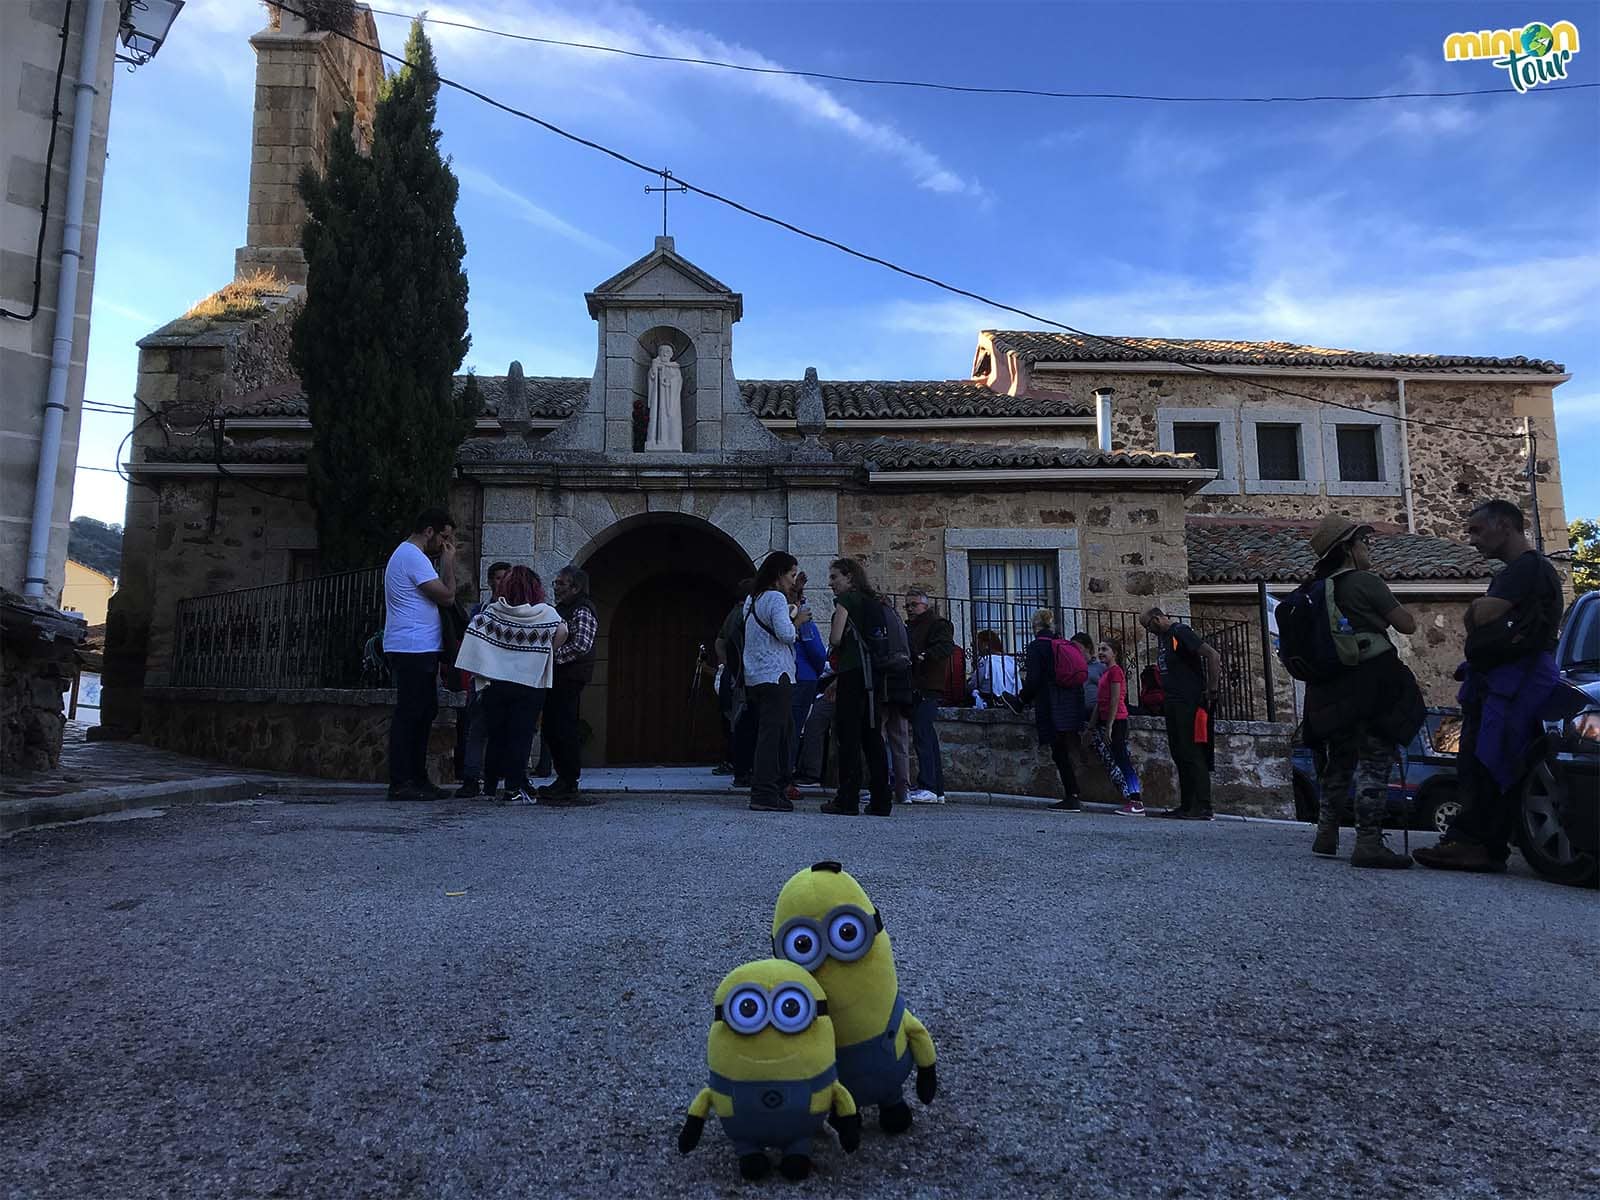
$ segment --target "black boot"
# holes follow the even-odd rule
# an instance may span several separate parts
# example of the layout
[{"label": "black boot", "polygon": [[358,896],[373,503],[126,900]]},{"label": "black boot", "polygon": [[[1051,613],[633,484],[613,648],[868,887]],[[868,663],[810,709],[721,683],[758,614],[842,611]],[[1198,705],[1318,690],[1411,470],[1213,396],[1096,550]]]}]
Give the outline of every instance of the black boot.
[{"label": "black boot", "polygon": [[804,1179],[812,1172],[812,1160],[804,1155],[792,1154],[783,1156],[779,1164],[779,1171],[788,1180],[797,1182]]},{"label": "black boot", "polygon": [[739,1157],[740,1174],[745,1180],[754,1181],[764,1178],[770,1171],[771,1167],[770,1161],[764,1152],[756,1152]]}]

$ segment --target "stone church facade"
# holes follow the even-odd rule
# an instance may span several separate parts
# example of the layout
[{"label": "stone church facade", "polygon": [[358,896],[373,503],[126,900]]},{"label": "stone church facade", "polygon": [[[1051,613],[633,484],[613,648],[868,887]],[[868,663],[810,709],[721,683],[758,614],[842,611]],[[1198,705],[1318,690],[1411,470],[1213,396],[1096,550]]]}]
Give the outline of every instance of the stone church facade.
[{"label": "stone church facade", "polygon": [[[1377,355],[1268,343],[1135,340],[1143,350],[1119,354],[1054,333],[983,331],[966,379],[907,381],[746,380],[736,376],[734,343],[743,297],[664,239],[583,297],[597,333],[590,378],[529,376],[514,362],[503,376],[479,377],[487,408],[462,448],[448,503],[460,523],[458,578],[478,582],[495,559],[531,564],[545,579],[570,562],[590,571],[600,620],[600,664],[585,700],[590,762],[708,761],[717,751],[715,708],[684,705],[697,646],[712,639],[739,581],[773,548],[798,557],[820,610],[830,558],[857,556],[885,591],[923,586],[963,611],[992,596],[1126,614],[1154,604],[1202,618],[1252,620],[1258,582],[1282,588],[1305,571],[1305,525],[1327,511],[1343,511],[1379,528],[1379,559],[1426,620],[1403,650],[1442,703],[1465,599],[1483,589],[1484,564],[1452,539],[1473,499],[1527,494],[1517,443],[1443,437],[1402,418],[1444,416],[1452,423],[1513,431],[1528,420],[1539,434],[1540,515],[1553,548],[1565,544],[1550,389],[1567,378],[1558,365],[1528,360]],[[239,270],[270,263],[285,283],[244,321],[173,321],[140,342],[139,404],[158,416],[134,435],[121,588],[110,613],[103,720],[108,732],[183,743],[183,728],[216,704],[172,687],[177,605],[187,597],[281,583],[317,574],[315,522],[304,488],[309,409],[286,357],[304,269],[291,235],[304,215],[276,170],[253,171],[248,244],[238,252]],[[299,161],[328,113],[364,94],[376,65],[334,55],[327,34],[276,25],[259,35],[255,164]],[[682,450],[641,449],[651,364],[666,347],[681,376]],[[1267,382],[1360,411],[1270,394]],[[1216,375],[1145,358],[1148,353],[1205,363]],[[1260,654],[1252,650],[1256,715],[1263,713]]]}]

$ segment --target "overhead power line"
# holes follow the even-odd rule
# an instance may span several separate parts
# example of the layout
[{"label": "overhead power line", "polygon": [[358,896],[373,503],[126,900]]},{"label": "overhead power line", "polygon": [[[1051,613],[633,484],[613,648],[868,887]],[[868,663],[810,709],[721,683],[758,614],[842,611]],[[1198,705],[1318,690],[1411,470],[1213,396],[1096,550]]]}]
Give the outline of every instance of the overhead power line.
[{"label": "overhead power line", "polygon": [[[961,84],[926,80],[868,77],[809,70],[754,65],[714,59],[647,52],[607,45],[531,35],[417,13],[371,8],[373,14],[413,20],[534,44],[610,54],[643,60],[700,66],[760,75],[787,76],[851,84],[940,91],[965,94],[1027,97],[1053,99],[1207,104],[1345,103],[1490,95],[1518,95],[1509,87],[1376,94],[1275,96],[1172,95],[1104,92],[1077,92],[1027,87],[1003,87]],[[1537,88],[1540,93],[1598,87],[1598,83],[1581,83]]]},{"label": "overhead power line", "polygon": [[[690,192],[814,242],[955,295],[1130,353],[1141,361],[1174,366],[1219,378],[1230,378],[1227,372],[1192,361],[1153,352],[1131,340],[1093,333],[945,281],[846,244],[697,185],[674,173],[672,179]],[[574,133],[459,82],[435,73],[434,78],[442,85],[464,93],[502,111],[536,125],[567,140],[593,150],[651,176],[660,178],[662,171],[613,148]],[[1372,410],[1251,379],[1250,386],[1265,391],[1371,416]],[[1393,419],[1407,424],[1444,429],[1480,437],[1523,440],[1523,434],[1480,429],[1411,417]],[[405,67],[420,69],[406,59],[347,32],[335,31],[342,37]],[[306,16],[287,2],[274,0],[281,9],[297,16]]]}]

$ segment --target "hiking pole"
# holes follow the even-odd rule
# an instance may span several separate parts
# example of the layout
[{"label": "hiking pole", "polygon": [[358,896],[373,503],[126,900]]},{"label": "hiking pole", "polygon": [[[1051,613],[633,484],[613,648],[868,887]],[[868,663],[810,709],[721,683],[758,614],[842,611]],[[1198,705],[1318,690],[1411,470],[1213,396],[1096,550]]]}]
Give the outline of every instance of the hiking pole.
[{"label": "hiking pole", "polygon": [[1399,764],[1402,790],[1403,838],[1404,853],[1409,856],[1409,827],[1412,816],[1412,798],[1407,783],[1407,773],[1408,757],[1403,746],[1399,750]]},{"label": "hiking pole", "polygon": [[695,703],[699,690],[703,665],[707,657],[706,645],[702,642],[698,646],[688,696],[689,718],[687,741],[687,747],[692,751],[695,725],[696,709]]}]

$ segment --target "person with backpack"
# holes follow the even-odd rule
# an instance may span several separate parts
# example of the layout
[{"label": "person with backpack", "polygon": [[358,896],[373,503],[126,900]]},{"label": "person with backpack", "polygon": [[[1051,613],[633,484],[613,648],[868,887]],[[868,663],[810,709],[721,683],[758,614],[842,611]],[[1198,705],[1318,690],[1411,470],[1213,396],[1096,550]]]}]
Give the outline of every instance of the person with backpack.
[{"label": "person with backpack", "polygon": [[1033,704],[1039,745],[1050,750],[1064,789],[1064,798],[1050,806],[1051,811],[1076,814],[1082,811],[1077,782],[1071,760],[1071,748],[1085,726],[1085,709],[1082,689],[1088,673],[1086,659],[1076,642],[1055,636],[1055,613],[1042,607],[1032,615],[1033,639],[1026,653],[1024,681],[1018,699],[1022,705]]},{"label": "person with backpack", "polygon": [[1409,742],[1426,715],[1419,687],[1386,633],[1390,627],[1405,635],[1415,632],[1416,620],[1372,569],[1369,526],[1332,514],[1321,521],[1309,540],[1317,561],[1312,581],[1278,604],[1280,655],[1293,674],[1306,676],[1303,734],[1319,760],[1320,806],[1312,853],[1325,857],[1337,856],[1342,812],[1355,781],[1356,845],[1350,861],[1354,867],[1398,869],[1412,866],[1411,856],[1394,852],[1385,844],[1383,828],[1388,782],[1399,748]]},{"label": "person with backpack", "polygon": [[798,575],[798,560],[784,551],[772,551],[760,564],[749,596],[743,603],[743,679],[749,706],[754,713],[757,731],[749,805],[752,810],[792,812],[795,806],[787,794],[792,776],[792,696],[795,674],[796,619],[800,609],[788,599]]},{"label": "person with backpack", "polygon": [[947,691],[951,663],[956,653],[953,624],[936,610],[928,593],[920,587],[908,593],[905,599],[909,645],[913,662],[913,683],[915,691],[912,713],[913,737],[917,762],[917,786],[907,797],[912,803],[945,803],[945,791],[941,748],[936,727],[937,710]]},{"label": "person with backpack", "polygon": [[827,670],[827,649],[801,589],[804,585],[805,575],[801,572],[797,581],[797,590],[793,597],[797,606],[795,654],[796,677],[792,697],[791,717],[792,723],[793,771],[798,775],[802,756],[802,737],[808,719],[817,701],[818,679]]},{"label": "person with backpack", "polygon": [[755,743],[754,714],[747,707],[743,676],[744,603],[754,583],[753,577],[738,582],[736,599],[726,615],[714,643],[719,669],[717,679],[719,706],[723,719],[725,736],[725,762],[712,770],[713,774],[733,776],[734,786],[750,787]]},{"label": "person with backpack", "polygon": [[1157,665],[1164,688],[1163,712],[1169,749],[1178,779],[1180,804],[1152,816],[1207,821],[1213,820],[1210,780],[1214,752],[1210,734],[1210,713],[1221,682],[1221,656],[1191,627],[1170,617],[1154,606],[1141,615],[1141,625],[1158,639]]},{"label": "person with backpack", "polygon": [[1560,577],[1550,561],[1528,542],[1522,509],[1507,500],[1490,500],[1477,505],[1467,516],[1467,540],[1483,556],[1505,564],[1488,586],[1487,594],[1472,601],[1465,615],[1465,662],[1457,671],[1463,717],[1458,762],[1462,807],[1437,846],[1417,849],[1415,860],[1429,868],[1484,872],[1504,872],[1520,805],[1517,785],[1524,773],[1530,746],[1539,735],[1541,711],[1556,692],[1561,679],[1555,657],[1564,606]]},{"label": "person with backpack", "polygon": [[879,816],[893,815],[885,749],[876,718],[875,688],[885,653],[880,647],[877,652],[880,661],[875,664],[873,647],[879,639],[887,640],[882,603],[857,559],[841,558],[830,563],[828,582],[836,600],[828,641],[837,666],[834,725],[838,786],[834,799],[820,806],[822,812],[834,815],[858,815],[862,755],[865,751],[869,783],[868,813]]}]

